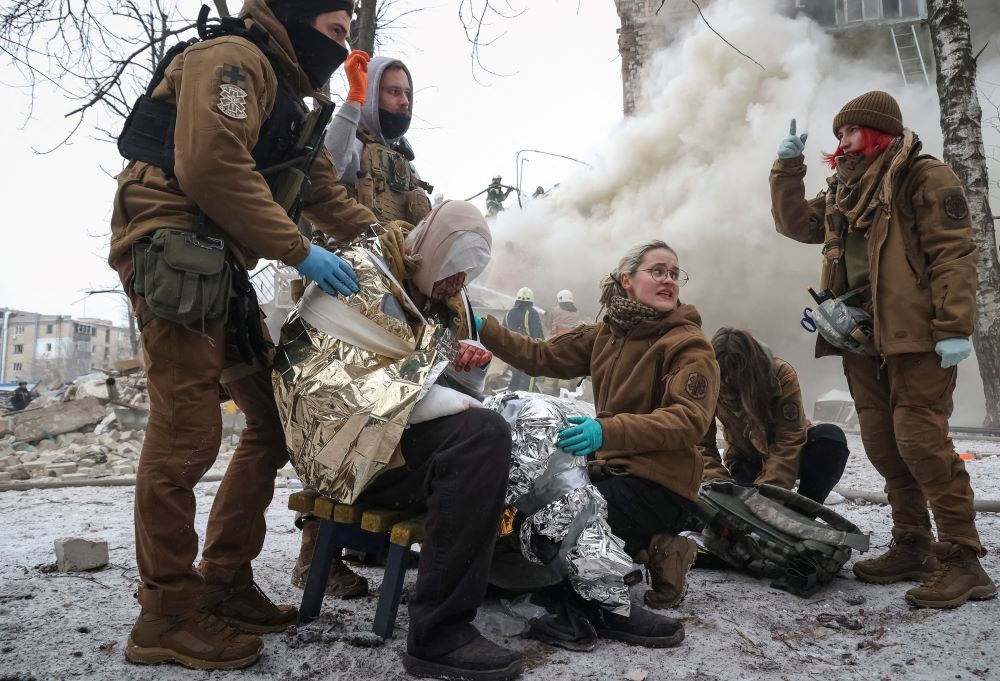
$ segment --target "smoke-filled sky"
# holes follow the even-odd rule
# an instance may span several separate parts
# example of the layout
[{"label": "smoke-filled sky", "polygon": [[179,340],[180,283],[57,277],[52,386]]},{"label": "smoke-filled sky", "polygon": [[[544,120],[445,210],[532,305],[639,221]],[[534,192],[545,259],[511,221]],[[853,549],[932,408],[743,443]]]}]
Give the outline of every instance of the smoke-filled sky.
[{"label": "smoke-filled sky", "polygon": [[[597,281],[633,243],[656,236],[674,245],[692,278],[681,298],[699,307],[709,336],[720,325],[748,326],[800,370],[807,404],[828,388],[845,388],[837,359],[812,359],[814,338],[798,327],[802,308],[810,302],[805,287],[819,283],[820,247],[797,244],[776,234],[771,220],[767,176],[791,117],[809,134],[807,192],[819,191],[827,174],[819,154],[836,146],[829,122],[843,103],[868,89],[887,89],[899,99],[906,124],[922,137],[927,154],[942,155],[935,88],[904,88],[892,62],[864,63],[835,53],[833,40],[809,20],[784,18],[774,11],[775,0],[715,0],[705,14],[719,32],[766,67],[764,71],[728,47],[699,21],[664,27],[675,39],[649,63],[638,115],[622,120],[620,67],[615,30],[619,24],[612,0],[513,2],[526,12],[509,21],[493,20],[485,34],[500,38],[482,50],[484,64],[504,77],[473,70],[453,0],[435,5],[399,0],[399,11],[420,8],[390,35],[383,54],[404,59],[415,76],[415,120],[410,133],[420,173],[449,198],[466,198],[480,191],[497,171],[513,184],[519,149],[538,149],[585,159],[594,169],[580,174],[572,162],[529,153],[523,166],[526,191],[562,183],[550,197],[504,213],[493,225],[497,261],[488,282],[510,294],[525,284],[534,288],[540,305],[551,306],[557,289],[572,288],[582,308],[596,313]],[[0,172],[6,202],[0,278],[0,305],[48,313],[121,319],[121,301],[109,295],[80,302],[82,288],[112,285],[117,279],[103,261],[119,159],[113,145],[78,134],[73,145],[43,157],[31,151],[51,147],[67,130],[62,116],[76,105],[39,88],[33,111],[13,69],[2,65],[0,75],[7,97],[0,118],[4,131],[5,161]],[[990,41],[980,60],[980,90],[1000,105],[1000,17],[995,0],[969,0],[975,49]],[[983,415],[982,392],[974,361],[961,364],[955,423],[978,424]],[[988,127],[988,153],[1000,150],[1000,133]],[[997,120],[997,110],[984,100],[984,123]],[[1000,163],[993,163],[990,176],[1000,181]]]},{"label": "smoke-filled sky", "polygon": [[[680,298],[700,309],[708,336],[722,325],[748,328],[799,369],[807,404],[830,388],[846,389],[838,358],[812,359],[815,337],[799,327],[803,307],[812,303],[805,288],[819,285],[821,246],[800,244],[776,234],[770,212],[768,176],[778,143],[788,132],[790,118],[797,118],[799,132],[811,133],[806,146],[807,197],[819,192],[830,169],[821,163],[821,152],[836,148],[830,121],[845,102],[867,90],[886,89],[899,99],[905,124],[921,136],[925,152],[941,157],[939,109],[934,88],[903,88],[899,73],[836,54],[833,39],[806,18],[790,19],[775,12],[773,0],[717,0],[705,14],[712,26],[764,66],[763,70],[725,44],[700,20],[675,28],[675,42],[656,54],[647,71],[639,110],[609,137],[592,170],[567,179],[552,197],[499,217],[494,230],[500,244],[489,282],[496,287],[509,278],[508,289],[531,284],[544,305],[560,288],[572,288],[583,305],[594,312],[598,280],[633,243],[659,237],[674,247],[691,279]],[[980,423],[984,413],[982,390],[974,360],[961,365],[955,422],[970,425]],[[994,50],[982,66],[982,78],[1000,83],[1000,51]]]}]

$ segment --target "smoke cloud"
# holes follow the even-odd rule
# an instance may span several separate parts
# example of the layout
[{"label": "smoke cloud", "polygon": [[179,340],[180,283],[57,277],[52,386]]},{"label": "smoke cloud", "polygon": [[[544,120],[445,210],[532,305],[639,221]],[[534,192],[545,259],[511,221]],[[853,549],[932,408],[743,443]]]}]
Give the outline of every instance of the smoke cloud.
[{"label": "smoke cloud", "polygon": [[[552,306],[558,289],[572,288],[582,309],[596,315],[599,280],[633,244],[656,237],[674,246],[691,279],[680,297],[700,310],[707,336],[721,325],[748,328],[798,369],[808,409],[816,397],[831,388],[846,389],[838,358],[813,359],[815,337],[799,327],[803,307],[813,304],[805,288],[819,285],[821,246],[799,244],[776,233],[771,216],[768,175],[779,142],[788,132],[790,118],[797,118],[799,132],[808,132],[806,192],[810,197],[824,187],[829,170],[820,155],[837,147],[830,122],[846,101],[868,90],[881,89],[892,93],[900,102],[905,124],[921,136],[925,152],[942,157],[937,96],[933,86],[904,88],[895,62],[865,60],[839,52],[834,40],[810,19],[782,16],[773,0],[717,0],[704,12],[714,28],[764,66],[763,70],[720,40],[699,18],[682,26],[663,27],[676,38],[648,61],[638,111],[609,136],[592,169],[567,178],[553,195],[500,215],[495,224],[495,263],[482,283],[507,292],[530,284],[541,307]],[[961,364],[955,423],[978,426],[984,415],[982,386],[973,360]],[[981,65],[981,81],[998,72],[996,59]]]}]

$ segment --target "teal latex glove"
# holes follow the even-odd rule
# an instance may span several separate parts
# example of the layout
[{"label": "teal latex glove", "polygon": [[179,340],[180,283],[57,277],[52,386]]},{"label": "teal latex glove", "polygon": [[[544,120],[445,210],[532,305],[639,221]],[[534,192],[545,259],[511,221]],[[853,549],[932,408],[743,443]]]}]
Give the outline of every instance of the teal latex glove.
[{"label": "teal latex glove", "polygon": [[559,432],[558,437],[558,446],[565,451],[577,456],[586,456],[599,450],[603,442],[603,432],[602,427],[598,421],[592,418],[580,416],[572,416],[567,419],[569,423],[576,424]]},{"label": "teal latex glove", "polygon": [[484,324],[483,318],[474,315],[474,321],[475,327],[477,334],[481,331]]},{"label": "teal latex glove", "polygon": [[934,349],[941,358],[941,364],[942,368],[948,368],[956,365],[970,356],[972,350],[972,346],[969,339],[957,338],[952,338],[943,340],[937,342]]},{"label": "teal latex glove", "polygon": [[778,147],[777,156],[782,159],[791,159],[802,155],[808,135],[808,133],[804,133],[800,135],[796,135],[796,120],[792,118],[790,124],[789,136],[784,139]]},{"label": "teal latex glove", "polygon": [[331,296],[339,294],[347,296],[360,291],[357,277],[352,267],[338,256],[315,244],[311,244],[309,252],[305,260],[294,266],[301,274],[316,282],[318,286]]}]

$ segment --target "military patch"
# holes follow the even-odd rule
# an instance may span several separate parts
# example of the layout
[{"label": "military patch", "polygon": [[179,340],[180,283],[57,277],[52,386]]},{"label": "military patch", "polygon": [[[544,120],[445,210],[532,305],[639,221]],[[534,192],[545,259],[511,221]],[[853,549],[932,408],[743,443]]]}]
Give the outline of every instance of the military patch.
[{"label": "military patch", "polygon": [[243,73],[239,67],[226,64],[222,68],[220,74],[220,79],[221,83],[240,86],[242,82],[247,80],[247,76]]},{"label": "military patch", "polygon": [[685,386],[685,390],[692,398],[700,400],[704,398],[707,392],[708,386],[708,380],[702,373],[694,372],[689,375]]},{"label": "military patch", "polygon": [[959,193],[955,193],[946,197],[943,202],[944,211],[949,217],[955,220],[963,220],[968,214],[968,206],[965,197]]},{"label": "military patch", "polygon": [[247,92],[235,85],[223,83],[219,85],[219,100],[217,105],[220,112],[229,117],[235,119],[247,119],[246,104]]},{"label": "military patch", "polygon": [[797,405],[792,402],[787,402],[782,407],[782,415],[785,420],[793,422],[799,420],[799,410]]}]

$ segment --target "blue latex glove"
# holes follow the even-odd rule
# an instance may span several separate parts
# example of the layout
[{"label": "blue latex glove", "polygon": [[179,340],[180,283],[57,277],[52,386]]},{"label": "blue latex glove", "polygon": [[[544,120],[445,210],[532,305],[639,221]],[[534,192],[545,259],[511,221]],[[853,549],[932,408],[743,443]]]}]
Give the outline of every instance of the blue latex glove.
[{"label": "blue latex glove", "polygon": [[567,419],[573,426],[560,431],[558,435],[558,446],[566,452],[579,456],[586,456],[599,450],[603,442],[603,431],[599,422],[592,418],[580,416],[572,416]]},{"label": "blue latex glove", "polygon": [[317,245],[311,243],[309,252],[305,260],[294,266],[301,274],[316,282],[325,292],[331,295],[339,294],[346,296],[360,291],[356,274],[349,264],[336,255]]},{"label": "blue latex glove", "polygon": [[784,139],[778,147],[777,156],[782,159],[791,159],[802,155],[808,135],[808,133],[804,133],[800,135],[796,135],[796,120],[792,118],[790,124],[789,136]]},{"label": "blue latex glove", "polygon": [[941,364],[942,368],[948,368],[956,365],[970,356],[972,350],[972,346],[968,338],[952,338],[943,340],[937,342],[934,349],[941,358]]},{"label": "blue latex glove", "polygon": [[484,324],[483,318],[474,315],[473,320],[474,318],[475,329],[477,334],[481,331]]}]

